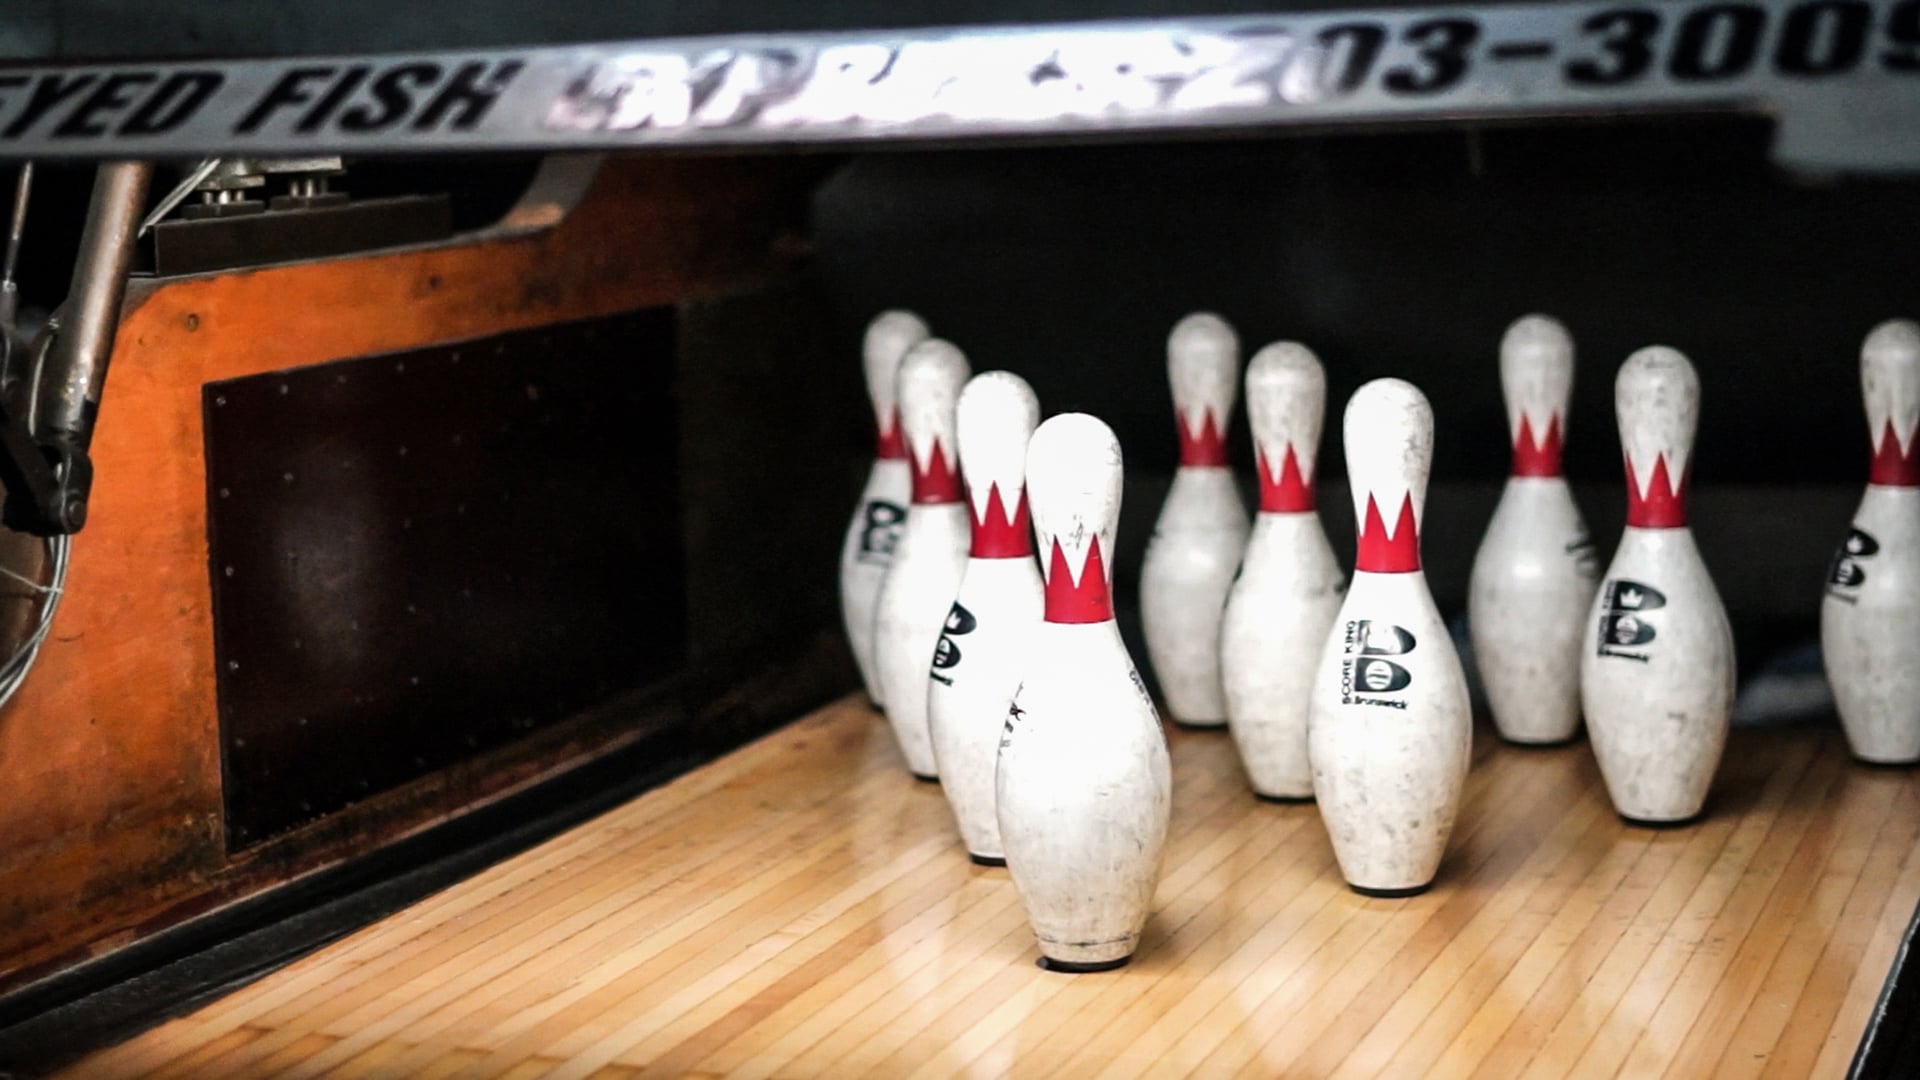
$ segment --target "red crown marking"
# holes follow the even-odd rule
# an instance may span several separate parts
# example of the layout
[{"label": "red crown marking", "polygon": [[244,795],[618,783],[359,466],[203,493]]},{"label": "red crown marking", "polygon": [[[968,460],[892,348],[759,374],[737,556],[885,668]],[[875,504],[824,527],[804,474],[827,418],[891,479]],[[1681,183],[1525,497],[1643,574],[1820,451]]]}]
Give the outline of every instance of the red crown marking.
[{"label": "red crown marking", "polygon": [[1198,432],[1189,432],[1184,417],[1177,417],[1180,441],[1180,465],[1205,467],[1226,466],[1228,462],[1225,437],[1219,430],[1214,414],[1210,409],[1203,411],[1203,422]]},{"label": "red crown marking", "polygon": [[969,510],[971,525],[971,557],[989,559],[1025,557],[1032,554],[1030,515],[1026,492],[1022,489],[1013,514],[1009,518],[997,483],[990,486],[983,520],[972,518],[970,505]]},{"label": "red crown marking", "polygon": [[1642,528],[1677,528],[1686,526],[1685,494],[1688,478],[1684,471],[1677,488],[1672,484],[1664,454],[1656,456],[1655,466],[1644,496],[1635,474],[1631,457],[1625,461],[1628,500],[1627,525]]},{"label": "red crown marking", "polygon": [[1556,477],[1562,473],[1563,439],[1559,414],[1551,414],[1544,438],[1536,439],[1527,417],[1523,412],[1518,433],[1513,446],[1511,475],[1518,477]]},{"label": "red crown marking", "polygon": [[928,461],[924,469],[918,461],[910,456],[912,500],[915,504],[944,504],[962,501],[962,482],[959,472],[950,464],[942,443],[936,438],[931,445]]},{"label": "red crown marking", "polygon": [[1875,449],[1871,463],[1869,483],[1881,486],[1920,487],[1920,425],[1908,437],[1909,451],[1901,453],[1893,424],[1890,419],[1884,428],[1879,444]]},{"label": "red crown marking", "polygon": [[1376,573],[1397,573],[1418,571],[1420,567],[1419,541],[1410,494],[1404,496],[1393,531],[1389,532],[1371,492],[1368,497],[1357,546],[1356,570]]},{"label": "red crown marking", "polygon": [[896,460],[908,457],[906,446],[899,417],[899,410],[895,407],[878,430],[876,457],[883,460]]},{"label": "red crown marking", "polygon": [[1072,624],[1096,623],[1113,620],[1114,614],[1098,536],[1090,540],[1087,558],[1079,583],[1075,585],[1059,540],[1053,541],[1046,579],[1044,617],[1046,622]]},{"label": "red crown marking", "polygon": [[1263,453],[1256,446],[1256,455],[1260,486],[1260,511],[1268,513],[1310,512],[1315,509],[1315,491],[1310,478],[1302,475],[1293,447],[1289,444],[1284,453],[1279,474],[1274,476]]}]

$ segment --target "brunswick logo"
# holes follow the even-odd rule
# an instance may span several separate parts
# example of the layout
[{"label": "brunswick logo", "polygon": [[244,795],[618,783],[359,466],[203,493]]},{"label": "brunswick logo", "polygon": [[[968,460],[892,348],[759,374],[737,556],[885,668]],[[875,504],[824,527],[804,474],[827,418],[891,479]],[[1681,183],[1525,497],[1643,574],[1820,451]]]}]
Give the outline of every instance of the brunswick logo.
[{"label": "brunswick logo", "polygon": [[1828,580],[1828,594],[1848,604],[1857,603],[1857,596],[1847,590],[1857,590],[1867,579],[1866,568],[1861,564],[1878,553],[1880,546],[1875,538],[1857,527],[1852,529],[1832,560]]},{"label": "brunswick logo", "polygon": [[977,625],[977,620],[969,611],[956,601],[951,608],[933,656],[930,678],[949,686],[954,683],[951,676],[941,673],[954,667],[963,659],[961,649],[954,639],[972,633]]},{"label": "brunswick logo", "polygon": [[1642,617],[1645,612],[1662,608],[1666,605],[1666,598],[1661,591],[1639,582],[1626,579],[1613,579],[1603,586],[1604,601],[1599,633],[1597,655],[1630,659],[1644,663],[1650,661],[1650,653],[1643,651],[1634,651],[1634,647],[1647,645],[1656,639],[1656,628]]},{"label": "brunswick logo", "polygon": [[875,498],[865,504],[856,561],[884,566],[890,563],[894,553],[899,531],[906,515],[906,509],[898,504]]},{"label": "brunswick logo", "polygon": [[1417,641],[1412,633],[1397,625],[1369,620],[1351,620],[1346,623],[1343,642],[1344,655],[1341,671],[1341,704],[1358,704],[1406,710],[1407,705],[1404,699],[1368,696],[1378,694],[1397,694],[1411,684],[1412,677],[1408,669],[1388,657],[1404,657],[1414,651]]}]

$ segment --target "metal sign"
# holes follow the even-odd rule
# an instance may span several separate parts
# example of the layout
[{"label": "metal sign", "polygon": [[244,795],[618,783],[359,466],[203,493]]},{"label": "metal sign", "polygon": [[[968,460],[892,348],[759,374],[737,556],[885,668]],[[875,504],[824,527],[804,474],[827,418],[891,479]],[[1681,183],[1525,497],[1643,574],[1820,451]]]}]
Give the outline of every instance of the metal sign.
[{"label": "metal sign", "polygon": [[1691,3],[1565,4],[1337,12],[1302,15],[660,40],[572,47],[262,61],[0,69],[0,155],[18,157],[346,154],[523,148],[545,150],[808,143],[1155,130],[1404,119],[1480,119],[1674,109],[1760,110],[1778,117],[1777,156],[1787,164],[1823,169],[1902,170],[1920,167],[1920,0],[1706,0]]}]

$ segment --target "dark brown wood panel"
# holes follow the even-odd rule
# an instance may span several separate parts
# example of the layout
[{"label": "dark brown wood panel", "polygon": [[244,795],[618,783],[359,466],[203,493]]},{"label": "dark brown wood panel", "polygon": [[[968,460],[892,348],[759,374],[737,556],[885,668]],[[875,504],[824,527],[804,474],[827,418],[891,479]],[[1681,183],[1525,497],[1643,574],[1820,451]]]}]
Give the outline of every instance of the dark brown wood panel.
[{"label": "dark brown wood panel", "polygon": [[672,311],[655,310],[209,383],[203,393],[208,452],[210,562],[229,847],[243,848],[676,674],[686,662],[686,603],[674,405]]}]

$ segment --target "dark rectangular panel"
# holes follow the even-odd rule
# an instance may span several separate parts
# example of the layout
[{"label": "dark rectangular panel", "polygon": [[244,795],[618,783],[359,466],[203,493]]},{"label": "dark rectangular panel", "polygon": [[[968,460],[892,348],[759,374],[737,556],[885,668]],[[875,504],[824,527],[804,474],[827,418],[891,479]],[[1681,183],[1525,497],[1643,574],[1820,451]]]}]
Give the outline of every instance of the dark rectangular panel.
[{"label": "dark rectangular panel", "polygon": [[204,388],[212,588],[229,846],[242,848],[675,672],[684,662],[686,609],[672,401],[673,321],[668,311],[651,311],[409,352],[360,358],[210,384]]}]

